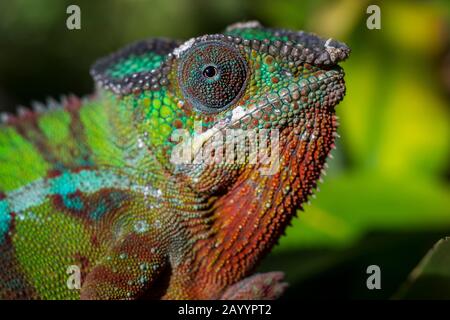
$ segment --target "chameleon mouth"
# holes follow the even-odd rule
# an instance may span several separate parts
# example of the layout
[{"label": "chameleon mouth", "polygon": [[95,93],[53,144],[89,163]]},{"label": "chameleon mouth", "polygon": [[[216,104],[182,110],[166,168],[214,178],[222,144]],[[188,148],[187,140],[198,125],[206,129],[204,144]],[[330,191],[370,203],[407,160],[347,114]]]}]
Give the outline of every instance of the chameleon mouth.
[{"label": "chameleon mouth", "polygon": [[[309,81],[303,80],[298,83],[293,83],[286,88],[281,90],[277,93],[272,93],[267,95],[256,104],[252,104],[246,108],[239,106],[233,109],[228,119],[220,122],[206,131],[195,136],[189,142],[192,149],[193,158],[199,156],[207,143],[211,143],[210,147],[220,149],[215,143],[222,144],[222,139],[215,139],[226,135],[226,130],[231,129],[240,130],[245,123],[245,129],[258,131],[262,129],[279,131],[280,136],[287,133],[286,128],[291,127],[295,131],[299,131],[295,134],[301,141],[312,141],[319,136],[313,132],[317,124],[320,127],[320,121],[315,118],[318,113],[334,114],[334,108],[343,98],[345,93],[344,74],[342,70],[339,66],[333,66],[323,74],[311,78]],[[325,85],[325,94],[321,97],[322,101],[318,101],[316,95],[310,94],[318,91]],[[272,125],[270,121],[264,120],[264,115],[274,115],[277,119],[277,125]],[[305,114],[312,114],[312,119],[305,119]],[[305,120],[309,127],[305,128]]]},{"label": "chameleon mouth", "polygon": [[[211,148],[219,150],[222,142],[221,137],[226,136],[226,130],[231,129],[242,130],[279,130],[280,136],[287,127],[297,128],[303,126],[305,114],[322,113],[334,114],[334,108],[343,98],[345,93],[344,74],[341,68],[337,64],[323,69],[322,72],[298,82],[293,82],[286,88],[281,89],[276,93],[267,94],[255,103],[251,103],[247,106],[237,106],[222,120],[206,131],[198,134],[185,142],[190,146],[193,159],[197,158],[204,149],[206,144],[210,143]],[[311,135],[311,130],[307,130],[302,134],[297,134],[300,140],[310,140],[315,138],[314,134]],[[317,124],[314,119],[308,124],[313,127]],[[276,121],[271,121],[270,116],[275,117]],[[317,96],[317,92],[322,93]]]},{"label": "chameleon mouth", "polygon": [[[291,120],[295,121],[301,110],[311,108],[324,107],[333,112],[335,107],[344,97],[345,93],[344,72],[340,66],[334,65],[325,70],[316,76],[302,80],[297,83],[293,82],[288,87],[266,95],[257,102],[253,103],[246,107],[238,106],[233,110],[230,119],[222,126],[232,128],[239,128],[244,122],[249,130],[256,127],[268,129],[273,125],[264,119],[264,115],[273,115],[278,118],[278,124],[281,126]],[[316,92],[322,92],[319,98]]]},{"label": "chameleon mouth", "polygon": [[[294,126],[299,122],[299,116],[303,110],[321,107],[333,112],[336,105],[343,99],[345,92],[344,74],[342,68],[336,65],[330,67],[322,73],[314,77],[302,80],[298,83],[293,82],[286,88],[280,90],[276,93],[271,93],[266,95],[256,103],[252,103],[247,107],[239,106],[235,107],[227,118],[219,122],[213,127],[199,136],[196,144],[199,150],[203,143],[212,138],[217,134],[223,134],[225,129],[242,129],[243,123],[247,130],[258,129],[281,129],[290,122],[293,122]],[[274,115],[278,120],[278,127],[272,126],[271,122],[265,119],[263,115]],[[322,102],[312,93],[320,91],[325,93],[322,96]]]}]

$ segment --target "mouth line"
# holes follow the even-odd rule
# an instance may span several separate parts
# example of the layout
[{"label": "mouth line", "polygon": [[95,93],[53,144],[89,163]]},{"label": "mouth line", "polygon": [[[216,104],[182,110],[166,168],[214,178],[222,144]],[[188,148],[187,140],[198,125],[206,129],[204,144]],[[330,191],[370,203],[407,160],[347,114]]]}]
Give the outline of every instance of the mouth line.
[{"label": "mouth line", "polygon": [[[283,105],[290,104],[297,102],[301,102],[302,97],[307,97],[311,91],[313,92],[319,89],[321,85],[333,82],[338,83],[343,80],[343,69],[337,65],[333,65],[329,70],[337,71],[335,75],[322,77],[319,75],[316,81],[312,82],[305,79],[300,81],[299,84],[293,82],[286,88],[280,89],[278,93],[270,93],[264,96],[259,102],[251,104],[248,111],[244,111],[241,117],[234,119],[232,116],[231,121],[228,125],[234,125],[239,121],[243,120],[245,117],[249,117],[253,115],[258,111],[262,111],[269,106],[271,106],[273,110],[266,110],[281,114],[283,112],[281,109]],[[310,104],[307,102],[302,103],[301,109],[307,108]],[[243,109],[242,105],[235,108]],[[332,106],[333,110],[337,103]]]},{"label": "mouth line", "polygon": [[[286,124],[276,128],[271,127],[263,128],[258,124],[248,130],[275,129],[282,130],[286,128],[288,123],[297,117],[301,117],[300,113],[305,109],[314,108],[314,105],[309,101],[301,102],[302,98],[319,89],[321,85],[333,82],[337,84],[342,81],[344,75],[341,66],[334,65],[329,68],[337,73],[327,76],[322,74],[314,78],[314,82],[304,79],[297,83],[293,82],[286,88],[282,88],[276,93],[271,93],[267,94],[258,101],[247,106],[237,106],[223,119],[209,129],[191,138],[196,142],[193,151],[194,157],[200,153],[203,145],[212,139],[215,139],[219,133],[223,135],[227,129],[243,129],[238,126],[240,122],[245,122],[250,123],[252,119],[260,119],[264,113],[271,114],[276,114],[281,119],[286,119]],[[299,110],[297,114],[292,115],[290,119],[287,115],[283,116],[283,106],[288,105],[291,111],[296,102]],[[334,112],[334,106],[343,98],[343,94],[337,102],[328,107],[329,112]],[[303,133],[298,138],[310,140],[312,135],[305,137]],[[258,116],[255,116],[257,112],[262,113]]]}]

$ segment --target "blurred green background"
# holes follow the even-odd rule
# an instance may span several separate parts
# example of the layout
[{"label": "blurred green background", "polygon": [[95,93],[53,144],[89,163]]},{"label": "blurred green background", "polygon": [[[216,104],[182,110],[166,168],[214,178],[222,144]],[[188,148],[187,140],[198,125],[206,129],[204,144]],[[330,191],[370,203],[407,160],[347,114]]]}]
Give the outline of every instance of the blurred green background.
[{"label": "blurred green background", "polygon": [[[353,49],[349,60],[342,64],[346,72],[347,96],[337,109],[341,124],[340,131],[341,136],[327,175],[317,195],[293,223],[280,243],[261,265],[260,270],[284,270],[291,285],[285,298],[388,298],[392,296],[432,245],[440,238],[450,234],[449,146],[450,138],[449,110],[450,88],[450,6],[448,1],[367,1],[360,0],[320,1],[265,0],[259,1],[225,0],[218,1],[204,0],[128,0],[105,1],[16,0],[0,2],[0,111],[12,111],[19,105],[30,105],[30,101],[72,92],[79,95],[89,94],[94,86],[88,72],[92,62],[130,42],[148,37],[164,36],[184,39],[201,34],[220,32],[228,24],[242,20],[257,19],[267,26],[307,30],[346,42]],[[82,30],[69,31],[66,27],[66,6],[77,3],[81,8]],[[368,290],[366,286],[366,267],[372,264],[380,265],[382,276],[382,290]],[[381,8],[381,30],[368,30],[366,26],[368,4],[378,4]]]}]

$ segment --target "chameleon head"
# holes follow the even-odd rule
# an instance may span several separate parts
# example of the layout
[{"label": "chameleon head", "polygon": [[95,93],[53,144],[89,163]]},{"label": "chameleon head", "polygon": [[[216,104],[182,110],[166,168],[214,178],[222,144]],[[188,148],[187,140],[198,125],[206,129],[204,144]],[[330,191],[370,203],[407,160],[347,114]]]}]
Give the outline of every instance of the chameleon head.
[{"label": "chameleon head", "polygon": [[[287,170],[296,170],[306,193],[310,192],[333,144],[336,127],[334,108],[345,94],[344,73],[337,63],[347,58],[350,50],[346,45],[331,39],[325,40],[313,34],[286,30],[265,28],[256,22],[234,24],[228,28],[224,34],[208,35],[191,39],[183,43],[164,39],[154,39],[138,43],[98,62],[92,69],[92,74],[102,88],[120,97],[120,103],[133,109],[133,119],[139,134],[139,143],[147,147],[172,176],[185,183],[195,191],[209,196],[233,188],[240,180],[249,179],[256,180],[287,176]],[[302,170],[311,174],[299,174]]]}]

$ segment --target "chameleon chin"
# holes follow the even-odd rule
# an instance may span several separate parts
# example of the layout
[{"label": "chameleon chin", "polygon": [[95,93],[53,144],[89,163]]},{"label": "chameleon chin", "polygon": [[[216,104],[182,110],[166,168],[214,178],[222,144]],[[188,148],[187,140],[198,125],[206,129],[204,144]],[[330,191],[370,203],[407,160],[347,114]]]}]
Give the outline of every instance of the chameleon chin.
[{"label": "chameleon chin", "polygon": [[[162,38],[145,40],[126,47],[94,64],[90,72],[96,83],[96,93],[88,98],[66,97],[59,102],[49,101],[47,106],[35,102],[32,109],[20,109],[17,115],[2,115],[0,133],[0,297],[6,299],[269,299],[280,297],[287,285],[281,272],[252,274],[257,265],[276,243],[297,211],[313,192],[335,140],[337,125],[334,109],[345,94],[344,72],[337,64],[348,57],[350,50],[345,44],[304,32],[266,28],[255,21],[230,25],[222,34],[204,35],[184,42]],[[173,153],[183,139],[195,160],[212,141],[236,131],[248,136],[248,132],[276,132],[277,167],[268,174],[262,174],[263,159],[255,159],[250,152],[216,161],[173,162]],[[229,142],[215,149],[215,157],[237,149],[236,144]],[[266,148],[260,136],[253,141],[244,138],[243,147],[255,142]],[[71,286],[68,279],[77,275],[81,286]]]}]

